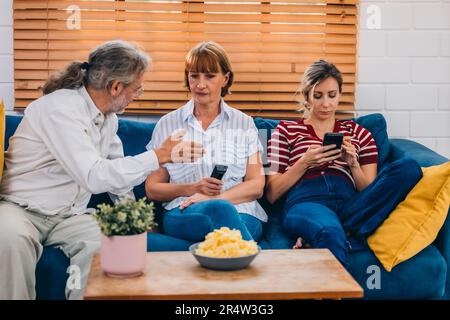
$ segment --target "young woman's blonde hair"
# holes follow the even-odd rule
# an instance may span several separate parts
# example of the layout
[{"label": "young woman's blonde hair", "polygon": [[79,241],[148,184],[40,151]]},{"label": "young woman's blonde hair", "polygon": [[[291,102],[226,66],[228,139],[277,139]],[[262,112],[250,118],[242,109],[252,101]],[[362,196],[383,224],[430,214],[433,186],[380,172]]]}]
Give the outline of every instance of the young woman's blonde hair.
[{"label": "young woman's blonde hair", "polygon": [[339,89],[339,94],[342,94],[342,89],[343,79],[341,73],[335,65],[324,60],[320,60],[315,62],[306,69],[302,81],[300,90],[304,98],[304,101],[300,103],[302,107],[299,111],[303,111],[303,117],[308,119],[310,110],[310,106],[309,104],[314,92],[315,88],[319,83],[328,78],[333,78],[337,81]]},{"label": "young woman's blonde hair", "polygon": [[189,72],[204,73],[216,73],[220,72],[224,75],[228,73],[229,78],[227,84],[222,88],[221,97],[223,97],[227,94],[231,94],[229,89],[232,85],[234,76],[228,56],[222,46],[212,41],[208,41],[200,43],[190,50],[187,55],[185,61],[185,74],[184,83],[186,88],[190,91],[188,76]]}]

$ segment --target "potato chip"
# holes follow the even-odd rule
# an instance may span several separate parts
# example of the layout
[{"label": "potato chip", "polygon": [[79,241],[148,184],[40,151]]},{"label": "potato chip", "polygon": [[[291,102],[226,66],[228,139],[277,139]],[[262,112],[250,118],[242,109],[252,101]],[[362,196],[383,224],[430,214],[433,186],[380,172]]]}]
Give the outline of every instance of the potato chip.
[{"label": "potato chip", "polygon": [[257,244],[254,240],[247,241],[242,239],[241,231],[234,229],[230,229],[227,227],[222,227],[207,234],[204,241],[200,243],[195,253],[204,256],[222,258],[230,258],[246,256],[254,254],[258,252]]}]

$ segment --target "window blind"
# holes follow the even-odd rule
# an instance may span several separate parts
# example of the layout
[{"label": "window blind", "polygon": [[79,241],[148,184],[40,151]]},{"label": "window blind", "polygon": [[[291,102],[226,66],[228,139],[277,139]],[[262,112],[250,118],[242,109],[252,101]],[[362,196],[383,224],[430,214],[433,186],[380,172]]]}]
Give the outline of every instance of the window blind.
[{"label": "window blind", "polygon": [[299,84],[306,66],[319,59],[325,59],[336,64],[343,73],[344,85],[339,111],[344,112],[354,110],[358,8],[358,0],[283,0],[261,1],[252,0],[238,1],[234,0],[208,1],[193,0],[185,1],[155,1],[151,0],[117,1],[14,0],[14,54],[15,110],[22,110],[33,100],[43,95],[39,88],[52,73],[64,67],[73,60],[85,61],[91,49],[104,41],[119,39],[135,42],[153,58],[151,71],[145,75],[145,92],[127,108],[126,113],[161,115],[179,107],[189,99],[189,94],[183,86],[184,58],[189,49],[201,41],[212,40],[222,45],[229,55],[235,75],[235,81],[231,89],[232,94],[225,98],[230,105],[252,115],[275,118],[287,118],[298,117]]}]

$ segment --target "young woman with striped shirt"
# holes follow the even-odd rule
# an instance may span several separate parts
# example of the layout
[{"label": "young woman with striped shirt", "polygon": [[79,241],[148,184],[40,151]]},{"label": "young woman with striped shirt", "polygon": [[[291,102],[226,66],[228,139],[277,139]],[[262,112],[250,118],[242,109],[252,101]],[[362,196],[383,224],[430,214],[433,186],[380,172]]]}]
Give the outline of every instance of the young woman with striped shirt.
[{"label": "young woman with striped shirt", "polygon": [[[284,209],[283,228],[288,235],[294,238],[298,238],[294,248],[302,247],[302,240],[315,248],[328,248],[344,266],[348,267],[347,256],[352,243],[365,244],[366,237],[372,233],[407,194],[422,176],[421,167],[412,159],[403,159],[387,165],[377,174],[378,153],[376,144],[370,132],[352,120],[336,120],[335,114],[342,91],[343,80],[340,71],[332,64],[320,59],[305,70],[301,91],[305,99],[304,118],[293,121],[281,121],[272,134],[268,148],[271,175],[267,179],[267,199],[272,203],[285,195],[286,201]],[[323,146],[323,139],[326,132],[342,133],[344,137],[341,149],[333,149],[335,145]],[[359,241],[350,243],[350,239]]]}]

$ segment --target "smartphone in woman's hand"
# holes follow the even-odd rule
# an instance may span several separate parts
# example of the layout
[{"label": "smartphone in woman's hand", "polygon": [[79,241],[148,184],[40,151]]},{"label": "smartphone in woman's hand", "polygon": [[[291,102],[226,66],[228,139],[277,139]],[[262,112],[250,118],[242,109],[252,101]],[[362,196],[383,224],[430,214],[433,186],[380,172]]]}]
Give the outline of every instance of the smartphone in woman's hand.
[{"label": "smartphone in woman's hand", "polygon": [[343,133],[334,133],[328,132],[327,134],[326,132],[323,141],[323,146],[331,145],[333,144],[337,146],[332,150],[337,149],[341,149],[341,146],[343,141],[343,137],[344,137]]},{"label": "smartphone in woman's hand", "polygon": [[224,175],[227,170],[228,166],[224,165],[216,165],[214,168],[212,173],[211,176],[213,178],[220,180],[222,179]]}]

